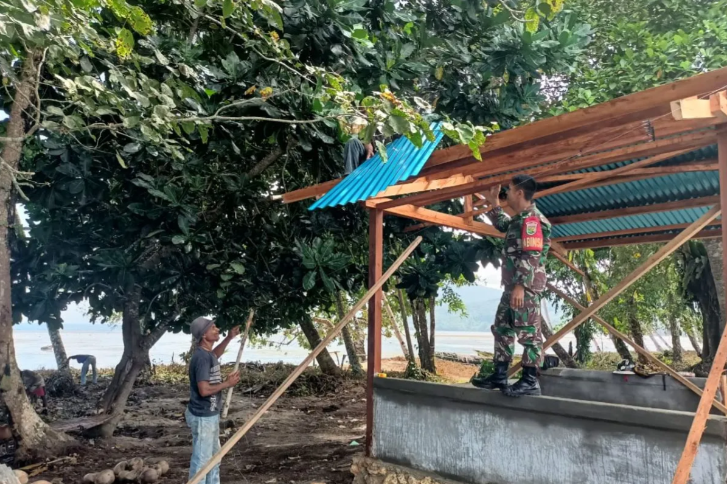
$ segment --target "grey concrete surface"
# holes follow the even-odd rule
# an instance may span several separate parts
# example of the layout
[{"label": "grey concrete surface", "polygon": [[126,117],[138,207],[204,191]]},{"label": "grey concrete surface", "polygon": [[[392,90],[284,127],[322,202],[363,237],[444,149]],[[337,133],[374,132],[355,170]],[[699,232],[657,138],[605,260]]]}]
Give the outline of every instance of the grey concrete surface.
[{"label": "grey concrete surface", "polygon": [[[552,368],[541,373],[540,379],[543,395],[556,397],[663,409],[692,412],[696,411],[700,399],[696,394],[668,375],[656,375],[649,378],[644,378],[634,375],[616,375],[611,372],[560,368]],[[704,388],[705,378],[687,378],[699,388]]]},{"label": "grey concrete surface", "polygon": [[[694,415],[686,412],[549,397],[506,398],[498,392],[436,384],[390,379],[376,379],[374,387],[374,430],[373,458],[432,473],[461,482],[481,484],[670,484]],[[694,484],[724,484],[727,479],[727,417],[711,416],[708,422],[692,472]]]}]

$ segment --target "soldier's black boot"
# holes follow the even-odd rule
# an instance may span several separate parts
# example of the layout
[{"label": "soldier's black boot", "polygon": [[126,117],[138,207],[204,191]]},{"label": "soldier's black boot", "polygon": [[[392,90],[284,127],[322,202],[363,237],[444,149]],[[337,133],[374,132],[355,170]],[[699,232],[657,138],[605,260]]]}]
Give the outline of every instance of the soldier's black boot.
[{"label": "soldier's black boot", "polygon": [[537,367],[523,367],[521,378],[514,384],[504,389],[503,392],[506,396],[512,397],[529,396],[541,396],[541,391],[537,377]]},{"label": "soldier's black boot", "polygon": [[495,365],[495,371],[487,377],[476,376],[471,381],[472,385],[479,388],[493,390],[503,390],[507,388],[508,379],[507,378],[507,373],[509,366],[509,362],[497,362]]}]

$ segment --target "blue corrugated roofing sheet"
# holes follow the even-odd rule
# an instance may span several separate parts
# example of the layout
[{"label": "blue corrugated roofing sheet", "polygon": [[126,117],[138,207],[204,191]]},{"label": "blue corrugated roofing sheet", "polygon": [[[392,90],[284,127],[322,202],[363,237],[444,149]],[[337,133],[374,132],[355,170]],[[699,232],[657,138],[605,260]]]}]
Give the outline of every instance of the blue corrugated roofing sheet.
[{"label": "blue corrugated roofing sheet", "polygon": [[416,148],[407,138],[402,136],[386,146],[388,159],[385,163],[378,153],[365,162],[355,170],[317,201],[310,206],[309,210],[347,204],[365,200],[376,195],[390,186],[395,184],[419,173],[430,156],[443,137],[439,123],[435,123],[431,127],[435,135],[434,141],[425,140],[421,148]]}]

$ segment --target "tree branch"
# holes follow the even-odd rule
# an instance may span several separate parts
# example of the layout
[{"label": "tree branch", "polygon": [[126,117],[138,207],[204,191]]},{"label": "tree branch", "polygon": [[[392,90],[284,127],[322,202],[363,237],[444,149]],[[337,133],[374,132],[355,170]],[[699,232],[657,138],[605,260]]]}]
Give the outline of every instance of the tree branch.
[{"label": "tree branch", "polygon": [[297,140],[290,136],[287,145],[284,150],[282,146],[277,147],[263,158],[246,173],[248,179],[254,178],[263,172],[280,158],[284,154],[288,152],[297,144]]}]

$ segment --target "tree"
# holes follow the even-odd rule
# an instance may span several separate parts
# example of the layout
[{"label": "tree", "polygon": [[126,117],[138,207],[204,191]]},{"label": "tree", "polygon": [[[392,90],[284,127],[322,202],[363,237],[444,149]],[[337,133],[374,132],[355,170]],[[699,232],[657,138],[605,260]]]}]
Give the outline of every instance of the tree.
[{"label": "tree", "polygon": [[[198,314],[217,314],[221,325],[232,325],[256,304],[263,334],[300,323],[314,345],[316,335],[309,329],[310,311],[321,302],[299,292],[304,274],[292,242],[313,239],[319,227],[346,227],[345,222],[325,223],[322,214],[307,214],[304,207],[282,207],[269,201],[270,193],[333,177],[340,171],[339,142],[348,138],[353,124],[363,121],[365,141],[377,131],[386,136],[403,133],[417,145],[430,134],[428,114],[446,90],[456,98],[463,89],[460,75],[444,76],[445,60],[468,65],[478,84],[465,98],[484,90],[491,97],[487,109],[478,109],[485,120],[509,119],[537,108],[539,75],[563,68],[588,35],[571,31],[572,23],[544,19],[539,30],[526,29],[507,12],[474,2],[439,22],[440,12],[431,5],[386,3],[370,33],[361,14],[364,4],[289,4],[285,10],[270,1],[244,4],[210,1],[203,5],[146,3],[139,5],[92,3],[82,25],[94,43],[58,41],[67,52],[42,73],[42,102],[32,136],[25,138],[24,168],[35,171],[33,187],[25,189],[37,241],[54,265],[42,269],[50,274],[62,263],[74,274],[64,290],[68,299],[88,299],[94,316],[101,321],[122,312],[125,352],[103,403],[107,411],[118,418],[148,349],[165,330],[183,331],[186,321]],[[445,130],[452,141],[478,147],[488,129],[446,119]],[[317,7],[337,21],[311,32],[308,12]],[[431,59],[426,73],[406,59],[416,51],[420,59]],[[437,114],[445,117],[465,103],[443,103]],[[357,234],[365,230],[360,213],[348,217]],[[415,31],[420,43],[404,48],[400,41]],[[334,44],[353,54],[354,62],[344,62]],[[416,95],[424,81],[430,83],[426,99]],[[378,85],[385,70],[388,89]],[[284,161],[279,175],[270,169]],[[351,257],[360,264],[362,249]],[[101,434],[113,429],[113,418]],[[345,220],[344,210],[334,214]],[[320,35],[323,43],[310,41]]]}]

